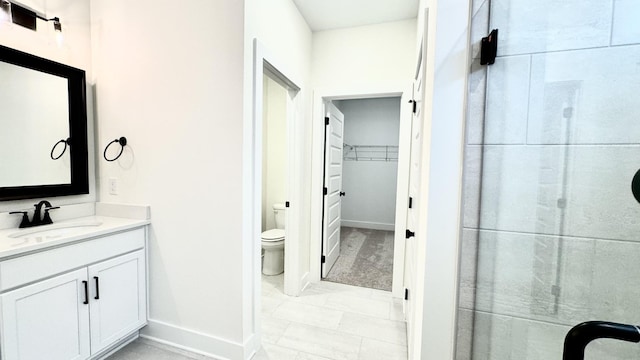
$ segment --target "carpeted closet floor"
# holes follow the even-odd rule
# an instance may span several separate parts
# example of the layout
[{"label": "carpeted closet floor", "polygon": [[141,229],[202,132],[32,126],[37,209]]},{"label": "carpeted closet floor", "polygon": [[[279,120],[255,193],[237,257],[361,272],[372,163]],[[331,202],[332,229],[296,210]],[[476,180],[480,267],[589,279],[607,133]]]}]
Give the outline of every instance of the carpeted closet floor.
[{"label": "carpeted closet floor", "polygon": [[366,229],[347,227],[341,227],[341,236],[340,255],[325,280],[345,284],[382,290],[391,291],[392,287],[393,253],[394,243],[394,232],[388,231]]}]

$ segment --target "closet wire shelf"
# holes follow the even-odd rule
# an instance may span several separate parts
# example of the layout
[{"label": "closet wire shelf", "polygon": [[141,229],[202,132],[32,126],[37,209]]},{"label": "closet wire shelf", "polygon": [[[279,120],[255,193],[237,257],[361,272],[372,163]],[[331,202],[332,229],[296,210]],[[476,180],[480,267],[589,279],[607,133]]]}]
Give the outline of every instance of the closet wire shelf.
[{"label": "closet wire shelf", "polygon": [[343,146],[343,161],[373,161],[398,162],[398,146],[382,145],[351,145],[344,143]]}]

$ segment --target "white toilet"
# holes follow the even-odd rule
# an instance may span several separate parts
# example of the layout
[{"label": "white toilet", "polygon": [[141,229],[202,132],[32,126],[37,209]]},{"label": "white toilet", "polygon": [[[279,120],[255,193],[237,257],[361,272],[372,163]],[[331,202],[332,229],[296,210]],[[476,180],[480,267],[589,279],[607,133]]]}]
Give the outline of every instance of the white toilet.
[{"label": "white toilet", "polygon": [[285,204],[273,204],[273,209],[275,217],[275,222],[276,228],[269,230],[263,232],[261,236],[262,250],[263,248],[264,255],[262,267],[262,273],[265,275],[277,275],[284,272],[284,264],[285,218]]}]

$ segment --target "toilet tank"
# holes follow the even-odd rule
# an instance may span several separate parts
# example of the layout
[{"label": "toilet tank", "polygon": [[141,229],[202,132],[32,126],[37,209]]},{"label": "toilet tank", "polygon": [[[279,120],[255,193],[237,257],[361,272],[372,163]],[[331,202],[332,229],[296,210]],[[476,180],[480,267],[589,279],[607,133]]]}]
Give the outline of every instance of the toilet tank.
[{"label": "toilet tank", "polygon": [[277,203],[273,205],[274,216],[275,218],[275,224],[277,229],[285,229],[285,204]]}]

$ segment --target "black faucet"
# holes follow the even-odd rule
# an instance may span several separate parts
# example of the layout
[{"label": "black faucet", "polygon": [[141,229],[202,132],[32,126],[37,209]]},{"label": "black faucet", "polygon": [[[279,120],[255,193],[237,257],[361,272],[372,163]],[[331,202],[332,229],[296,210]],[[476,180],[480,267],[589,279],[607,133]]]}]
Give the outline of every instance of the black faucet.
[{"label": "black faucet", "polygon": [[566,335],[564,347],[563,360],[583,360],[586,347],[591,341],[602,338],[616,339],[631,342],[640,342],[640,330],[638,326],[608,322],[598,321],[592,321],[579,324],[572,328]]},{"label": "black faucet", "polygon": [[[33,216],[31,221],[28,220],[28,211],[22,211],[10,212],[10,214],[22,214],[23,216],[19,228],[24,228],[42,225],[52,224],[53,222],[49,214],[49,210],[58,209],[60,207],[53,207],[50,202],[44,200],[34,205],[35,209]],[[44,205],[44,217],[41,218],[41,213]]]},{"label": "black faucet", "polygon": [[[53,222],[48,212],[52,207],[51,203],[45,200],[44,200],[35,205],[35,210],[31,222],[31,226],[37,226],[41,225],[52,224]],[[41,218],[41,212],[44,205],[45,207],[45,213],[43,218]]]}]

